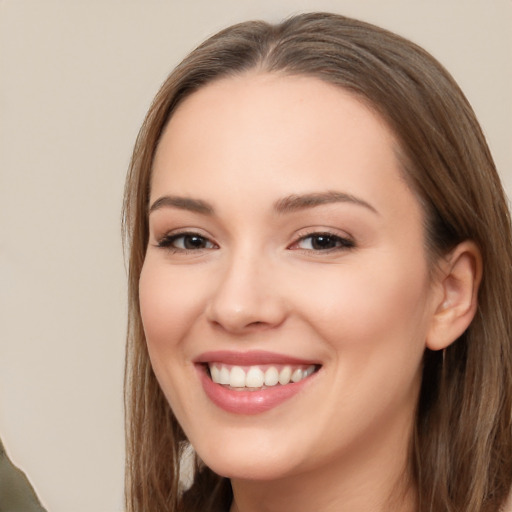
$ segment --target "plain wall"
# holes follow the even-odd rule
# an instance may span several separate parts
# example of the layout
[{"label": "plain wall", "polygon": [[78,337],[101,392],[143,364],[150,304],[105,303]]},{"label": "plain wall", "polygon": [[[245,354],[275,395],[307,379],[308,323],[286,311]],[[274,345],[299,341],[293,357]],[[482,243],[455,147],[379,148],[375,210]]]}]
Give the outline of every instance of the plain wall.
[{"label": "plain wall", "polygon": [[412,39],[434,54],[454,74],[477,112],[510,195],[512,188],[512,0],[292,0],[87,1],[56,0],[0,0],[0,434],[12,458],[30,477],[47,509],[54,512],[109,512],[122,510],[123,460],[122,377],[126,303],[125,271],[120,239],[120,213],[124,177],[136,134],[155,91],[175,64],[200,41],[222,27],[241,20],[259,18],[275,21],[303,10],[330,10],[376,23]]}]

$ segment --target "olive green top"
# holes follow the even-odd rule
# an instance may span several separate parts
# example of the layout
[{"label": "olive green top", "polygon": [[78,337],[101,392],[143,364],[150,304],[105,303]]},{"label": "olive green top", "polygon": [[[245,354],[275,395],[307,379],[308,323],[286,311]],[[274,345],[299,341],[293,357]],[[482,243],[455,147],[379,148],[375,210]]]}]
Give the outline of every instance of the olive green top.
[{"label": "olive green top", "polygon": [[6,453],[0,439],[0,512],[47,512],[41,505],[29,481],[23,472],[12,464]]}]

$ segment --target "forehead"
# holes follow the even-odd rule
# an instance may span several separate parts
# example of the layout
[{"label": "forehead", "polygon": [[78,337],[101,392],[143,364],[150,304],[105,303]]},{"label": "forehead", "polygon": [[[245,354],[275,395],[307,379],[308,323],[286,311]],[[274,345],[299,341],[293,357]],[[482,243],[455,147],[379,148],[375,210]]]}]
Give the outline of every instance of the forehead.
[{"label": "forehead", "polygon": [[228,192],[236,192],[248,200],[259,190],[265,190],[269,200],[275,200],[282,196],[341,187],[347,193],[392,199],[398,188],[410,192],[403,179],[397,157],[398,145],[393,134],[384,121],[352,93],[316,78],[251,72],[244,75],[218,80],[198,90],[183,101],[172,116],[162,136],[154,161],[151,200],[164,193],[191,195],[216,192],[214,200],[228,200]]},{"label": "forehead", "polygon": [[[378,114],[368,107],[365,101],[347,90],[313,77],[298,75],[288,75],[264,72],[251,71],[244,74],[217,80],[201,88],[186,98],[175,110],[164,132],[174,131],[173,135],[176,145],[184,141],[175,138],[180,135],[186,137],[192,134],[187,128],[192,128],[194,137],[198,139],[203,135],[208,135],[202,141],[211,140],[215,143],[211,129],[222,124],[223,132],[216,133],[220,137],[231,128],[234,133],[241,127],[255,137],[253,143],[264,142],[266,135],[271,129],[282,133],[284,129],[295,137],[299,134],[296,129],[301,125],[309,130],[303,130],[303,136],[310,137],[315,132],[324,131],[322,135],[328,143],[332,138],[348,137],[350,133],[345,129],[349,124],[355,136],[359,135],[357,128],[365,124],[369,143],[373,134],[385,139],[389,144],[397,147],[394,136],[387,125]],[[190,118],[194,118],[194,123],[190,123]],[[370,123],[373,129],[370,134]]]}]

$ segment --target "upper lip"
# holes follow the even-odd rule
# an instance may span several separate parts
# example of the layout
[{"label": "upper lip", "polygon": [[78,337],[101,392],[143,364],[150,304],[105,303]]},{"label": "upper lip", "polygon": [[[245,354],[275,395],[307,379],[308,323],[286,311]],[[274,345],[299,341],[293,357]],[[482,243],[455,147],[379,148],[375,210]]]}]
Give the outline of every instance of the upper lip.
[{"label": "upper lip", "polygon": [[256,350],[242,352],[236,351],[218,350],[220,351],[210,351],[200,354],[193,362],[197,364],[203,364],[216,362],[223,363],[230,365],[247,366],[262,364],[279,364],[304,365],[319,364],[317,360],[304,359],[278,353],[266,351]]}]

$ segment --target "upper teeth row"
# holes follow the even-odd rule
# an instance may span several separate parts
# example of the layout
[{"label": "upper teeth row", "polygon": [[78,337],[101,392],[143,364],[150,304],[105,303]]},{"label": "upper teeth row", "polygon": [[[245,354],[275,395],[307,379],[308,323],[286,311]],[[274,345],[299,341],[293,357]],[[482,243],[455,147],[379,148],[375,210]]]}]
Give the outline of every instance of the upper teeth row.
[{"label": "upper teeth row", "polygon": [[241,388],[245,387],[252,388],[260,388],[264,386],[274,386],[278,384],[285,385],[291,382],[298,382],[312,374],[315,370],[315,364],[308,367],[297,367],[285,366],[280,370],[274,366],[270,366],[264,370],[257,366],[251,366],[247,367],[235,366],[228,367],[218,363],[209,365],[210,372],[213,382],[224,385],[228,385],[235,388]]}]

